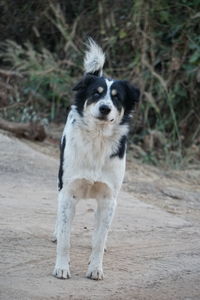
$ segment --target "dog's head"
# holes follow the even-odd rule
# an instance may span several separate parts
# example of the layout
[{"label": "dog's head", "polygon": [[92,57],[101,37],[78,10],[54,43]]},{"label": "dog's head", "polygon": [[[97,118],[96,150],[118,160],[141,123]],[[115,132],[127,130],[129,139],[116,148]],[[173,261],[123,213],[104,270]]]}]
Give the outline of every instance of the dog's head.
[{"label": "dog's head", "polygon": [[126,81],[118,80],[112,80],[102,76],[102,77],[90,74],[86,74],[84,78],[73,88],[77,92],[76,97],[75,104],[80,115],[94,118],[95,120],[103,122],[120,123],[128,119],[130,114],[134,107],[135,103],[137,103],[139,99],[140,93],[138,89]]},{"label": "dog's head", "polygon": [[96,122],[122,123],[129,119],[129,116],[136,102],[138,102],[140,93],[138,89],[126,81],[109,79],[103,76],[103,68],[105,60],[105,56],[101,48],[91,39],[89,39],[88,47],[88,51],[86,51],[84,61],[85,77],[73,88],[76,92],[75,104],[80,115],[86,117],[93,118]]}]

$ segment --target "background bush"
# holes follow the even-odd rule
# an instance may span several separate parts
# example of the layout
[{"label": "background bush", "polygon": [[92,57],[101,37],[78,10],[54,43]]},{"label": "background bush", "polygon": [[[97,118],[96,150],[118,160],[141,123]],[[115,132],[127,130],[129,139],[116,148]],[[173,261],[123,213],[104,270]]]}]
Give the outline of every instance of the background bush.
[{"label": "background bush", "polygon": [[[144,0],[124,1],[120,0],[115,2],[107,0],[99,1],[90,0],[28,1],[0,0],[0,64],[2,69],[12,71],[11,73],[0,72],[0,113],[4,118],[25,121],[29,119],[39,119],[49,121],[64,121],[66,114],[66,110],[73,98],[71,90],[73,85],[81,75],[84,43],[89,35],[101,44],[107,54],[106,73],[113,77],[128,79],[140,87],[142,94],[140,104],[134,116],[134,134],[130,140],[145,151],[139,151],[145,161],[156,163],[161,158],[173,165],[182,161],[184,154],[191,153],[189,161],[199,158],[200,132],[200,92],[199,88],[200,76],[200,0],[180,0],[176,1],[168,0]],[[190,149],[195,150],[194,156]]]}]

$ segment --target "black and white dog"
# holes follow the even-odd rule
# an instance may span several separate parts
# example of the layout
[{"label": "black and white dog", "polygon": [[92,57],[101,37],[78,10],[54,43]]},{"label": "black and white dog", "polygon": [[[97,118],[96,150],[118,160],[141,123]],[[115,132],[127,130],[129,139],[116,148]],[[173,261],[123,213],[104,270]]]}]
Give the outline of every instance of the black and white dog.
[{"label": "black and white dog", "polygon": [[85,74],[83,78],[74,88],[76,92],[75,103],[71,108],[64,130],[61,142],[61,149],[59,178],[58,212],[55,233],[54,231],[55,241],[57,238],[57,254],[55,268],[53,274],[58,278],[70,278],[70,237],[71,225],[75,212],[76,203],[81,199],[91,198],[96,199],[97,203],[96,220],[96,226],[92,241],[92,250],[86,277],[97,280],[103,279],[103,270],[102,266],[104,250],[109,228],[111,224],[115,209],[117,198],[123,179],[125,171],[125,159],[126,145],[130,116],[135,104],[139,99],[139,90],[126,81],[109,79],[103,76],[102,71],[105,59],[102,49],[90,38],[84,61]]}]

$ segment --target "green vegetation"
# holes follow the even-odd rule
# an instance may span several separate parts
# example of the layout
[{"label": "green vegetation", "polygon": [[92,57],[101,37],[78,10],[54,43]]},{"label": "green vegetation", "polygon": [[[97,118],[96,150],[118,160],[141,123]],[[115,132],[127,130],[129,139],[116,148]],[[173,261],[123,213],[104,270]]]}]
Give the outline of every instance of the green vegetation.
[{"label": "green vegetation", "polygon": [[[0,58],[1,68],[17,72],[15,79],[1,77],[2,84],[10,84],[7,93],[8,97],[0,101],[0,112],[3,117],[22,121],[33,118],[51,121],[63,121],[65,117],[67,108],[73,98],[71,88],[80,76],[84,46],[87,37],[91,36],[101,44],[105,50],[108,58],[106,72],[113,77],[127,79],[134,82],[140,87],[142,94],[140,104],[134,115],[135,128],[131,140],[143,149],[142,159],[146,162],[157,164],[161,159],[174,166],[179,165],[189,152],[188,161],[193,161],[200,158],[200,100],[200,34],[200,0],[180,0],[176,1],[168,0],[153,0],[113,1],[105,0],[101,1],[87,0],[51,1],[47,0],[41,1],[32,0],[28,1],[22,1],[2,0],[0,4],[1,17]],[[13,10],[16,14],[13,20]]]}]

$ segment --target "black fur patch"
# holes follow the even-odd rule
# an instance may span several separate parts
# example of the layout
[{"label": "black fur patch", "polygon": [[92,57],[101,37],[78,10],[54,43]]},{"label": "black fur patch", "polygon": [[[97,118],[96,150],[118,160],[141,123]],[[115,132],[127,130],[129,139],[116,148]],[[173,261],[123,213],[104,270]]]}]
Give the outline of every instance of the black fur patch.
[{"label": "black fur patch", "polygon": [[[125,96],[126,96],[124,88],[120,83],[121,82],[117,80],[116,82],[115,80],[111,86],[110,91],[110,96],[111,98],[113,103],[119,112],[121,111],[122,107],[125,109]],[[114,90],[116,91],[116,95],[112,95],[112,90]]]},{"label": "black fur patch", "polygon": [[[99,77],[91,75],[87,75],[72,89],[77,92],[75,98],[75,104],[77,108],[77,110],[82,117],[83,113],[83,110],[86,99],[87,101],[87,105],[96,102],[101,98],[105,96],[107,89],[106,83],[104,77]],[[97,88],[101,86],[105,90],[101,93],[98,92]]]},{"label": "black fur patch", "polygon": [[140,93],[139,89],[138,89],[132,85],[127,81],[122,81],[118,80],[114,82],[111,87],[111,92],[113,88],[114,89],[118,92],[113,97],[111,93],[112,100],[114,104],[118,109],[119,111],[122,106],[124,109],[124,115],[122,119],[121,124],[123,124],[128,123],[130,119],[130,115],[135,105],[139,100]]},{"label": "black fur patch", "polygon": [[64,155],[64,151],[66,142],[65,135],[63,139],[63,140],[60,146],[60,163],[58,175],[58,190],[60,191],[63,187],[63,171]]},{"label": "black fur patch", "polygon": [[127,136],[123,135],[125,136],[122,136],[119,143],[118,150],[110,156],[111,158],[115,157],[119,157],[121,159],[123,158],[126,150],[127,138]]}]

